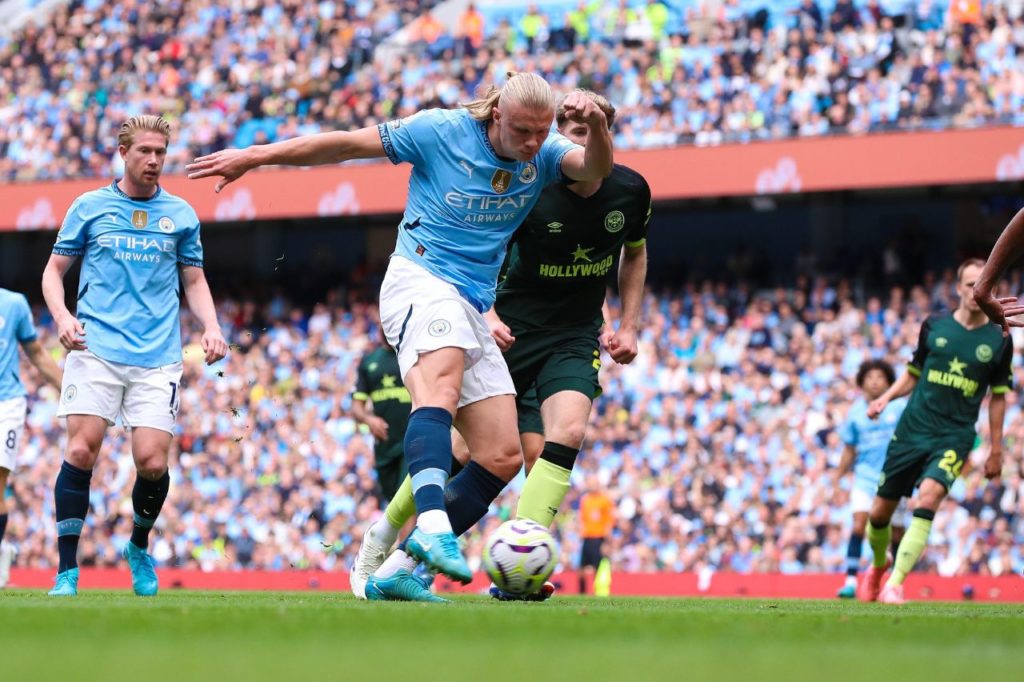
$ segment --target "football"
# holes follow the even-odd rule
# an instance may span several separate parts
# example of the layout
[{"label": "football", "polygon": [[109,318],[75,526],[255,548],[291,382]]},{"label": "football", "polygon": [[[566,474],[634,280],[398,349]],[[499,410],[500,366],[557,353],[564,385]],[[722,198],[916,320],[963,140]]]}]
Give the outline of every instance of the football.
[{"label": "football", "polygon": [[505,522],[494,531],[485,544],[482,560],[484,567],[494,584],[503,591],[513,595],[524,595],[538,592],[558,564],[559,549],[558,544],[548,529],[533,521],[520,519]]}]

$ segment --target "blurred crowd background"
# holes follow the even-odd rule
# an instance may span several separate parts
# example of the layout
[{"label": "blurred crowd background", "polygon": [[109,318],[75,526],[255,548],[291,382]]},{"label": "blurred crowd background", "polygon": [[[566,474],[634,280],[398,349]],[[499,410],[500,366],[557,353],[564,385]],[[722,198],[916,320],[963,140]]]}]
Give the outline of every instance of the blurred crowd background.
[{"label": "blurred crowd background", "polygon": [[35,10],[31,21],[16,30],[0,30],[0,177],[7,181],[117,175],[116,129],[125,118],[143,112],[163,112],[175,127],[166,169],[178,173],[191,158],[222,148],[283,139],[306,133],[366,126],[429,107],[452,107],[473,97],[479,87],[502,82],[510,70],[544,74],[560,93],[580,86],[604,93],[620,110],[615,141],[620,149],[894,130],[1024,124],[1024,0],[612,0],[481,1],[379,0],[169,0],[161,2],[84,0],[65,2],[20,0]]}]

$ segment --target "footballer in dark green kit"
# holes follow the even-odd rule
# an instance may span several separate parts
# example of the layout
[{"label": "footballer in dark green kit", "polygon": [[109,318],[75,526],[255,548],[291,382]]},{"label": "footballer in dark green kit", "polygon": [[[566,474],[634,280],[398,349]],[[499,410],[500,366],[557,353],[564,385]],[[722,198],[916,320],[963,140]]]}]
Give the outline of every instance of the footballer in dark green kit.
[{"label": "footballer in dark green kit", "polygon": [[[353,415],[357,421],[367,425],[375,439],[375,466],[384,499],[391,500],[407,473],[403,447],[403,441],[411,407],[411,396],[403,384],[395,351],[388,346],[382,345],[364,356],[359,364],[355,389],[353,393]],[[367,400],[372,404],[372,410],[366,406]]]},{"label": "footballer in dark green kit", "polygon": [[[602,344],[617,363],[630,363],[637,355],[637,334],[646,270],[646,240],[652,193],[645,179],[632,169],[616,164],[610,176],[599,182],[550,185],[512,238],[494,309],[486,315],[515,382],[521,434],[528,475],[518,507],[517,518],[528,518],[546,527],[551,524],[569,487],[571,470],[582,444],[593,400],[601,393],[598,379]],[[602,311],[610,276],[617,275],[623,311],[617,331],[606,322]],[[555,117],[560,133],[579,144],[586,144],[587,128],[568,120],[560,108]],[[611,127],[616,110],[601,96],[588,92],[587,96],[602,108]]]},{"label": "footballer in dark green kit", "polygon": [[[976,425],[986,393],[991,393],[988,410],[991,436],[990,453],[984,467],[987,479],[1000,475],[1005,395],[1012,387],[1012,340],[1003,336],[1001,329],[991,324],[971,293],[985,262],[974,258],[963,263],[957,271],[960,306],[950,314],[929,316],[922,324],[918,344],[905,374],[868,408],[868,416],[875,419],[892,399],[911,394],[889,446],[868,523],[867,537],[874,554],[873,566],[865,576],[859,591],[862,600],[903,603],[903,582],[923,551],[937,509],[960,474],[977,437]],[[890,563],[887,553],[890,538],[892,514],[901,497],[914,497],[916,502],[910,526],[899,545],[892,574],[882,589],[880,580]]]}]

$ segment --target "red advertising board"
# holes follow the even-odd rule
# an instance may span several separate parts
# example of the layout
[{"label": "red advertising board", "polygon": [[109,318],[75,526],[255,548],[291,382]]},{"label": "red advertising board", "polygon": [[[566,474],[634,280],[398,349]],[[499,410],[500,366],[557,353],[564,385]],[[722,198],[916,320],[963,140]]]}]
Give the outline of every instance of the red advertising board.
[{"label": "red advertising board", "polygon": [[[641,172],[649,181],[655,201],[707,197],[981,183],[1024,179],[1024,128],[1003,127],[972,130],[896,133],[815,138],[702,147],[691,146],[618,153],[617,160]],[[405,199],[410,167],[375,161],[308,169],[276,168],[252,172],[216,195],[213,191],[214,180],[191,181],[179,176],[165,177],[164,188],[190,202],[204,222],[303,217],[401,213]],[[91,180],[8,184],[0,187],[0,230],[56,229],[74,197],[102,185],[105,181]]]}]

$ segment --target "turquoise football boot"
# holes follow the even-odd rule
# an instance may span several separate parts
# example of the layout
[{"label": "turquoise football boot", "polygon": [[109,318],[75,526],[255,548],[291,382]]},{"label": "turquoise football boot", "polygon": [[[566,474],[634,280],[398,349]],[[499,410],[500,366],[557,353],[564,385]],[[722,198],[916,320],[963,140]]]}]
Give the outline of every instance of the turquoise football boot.
[{"label": "turquoise football boot", "polygon": [[158,591],[158,581],[151,556],[143,549],[138,547],[129,541],[122,550],[122,555],[128,562],[132,576],[133,590],[137,596],[155,596]]},{"label": "turquoise football boot", "polygon": [[472,581],[472,572],[469,567],[459,548],[458,540],[452,532],[428,534],[416,527],[410,535],[406,543],[406,551],[409,555],[425,564],[431,569],[465,585]]},{"label": "turquoise football boot", "polygon": [[405,569],[401,569],[388,578],[382,578],[372,575],[367,579],[365,589],[366,599],[373,601],[414,601],[440,603],[447,603],[449,601],[435,595],[430,591],[422,580]]},{"label": "turquoise football boot", "polygon": [[66,597],[77,596],[78,592],[79,569],[76,567],[57,574],[54,588],[48,592],[48,596],[62,596]]}]

